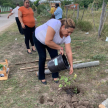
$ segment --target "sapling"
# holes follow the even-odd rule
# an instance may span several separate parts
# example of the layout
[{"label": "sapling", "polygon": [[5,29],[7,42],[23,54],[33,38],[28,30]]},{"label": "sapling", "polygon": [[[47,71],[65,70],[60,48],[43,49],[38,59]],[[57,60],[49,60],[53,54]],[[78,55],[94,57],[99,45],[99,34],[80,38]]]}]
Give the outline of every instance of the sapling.
[{"label": "sapling", "polygon": [[71,79],[70,77],[62,76],[61,75],[60,81],[63,83],[59,84],[59,86],[60,88],[68,86],[70,86],[71,83],[74,82],[77,77],[77,74],[74,74],[74,77]]},{"label": "sapling", "polygon": [[[61,81],[61,85],[60,83],[59,86],[60,88],[70,86],[72,82],[73,83],[76,79],[77,77],[77,73],[76,75],[75,73],[73,78],[64,76],[61,76],[60,81]],[[78,92],[78,90],[76,86],[74,89],[73,87],[73,93],[77,94]]]}]

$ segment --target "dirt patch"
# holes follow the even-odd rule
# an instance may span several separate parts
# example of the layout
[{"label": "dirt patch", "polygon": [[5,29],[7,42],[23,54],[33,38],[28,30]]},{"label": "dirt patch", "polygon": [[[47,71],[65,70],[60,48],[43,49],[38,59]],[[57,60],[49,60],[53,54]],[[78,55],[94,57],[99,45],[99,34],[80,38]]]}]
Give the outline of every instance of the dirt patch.
[{"label": "dirt patch", "polygon": [[44,96],[41,96],[39,100],[40,103],[43,104],[44,104]]}]

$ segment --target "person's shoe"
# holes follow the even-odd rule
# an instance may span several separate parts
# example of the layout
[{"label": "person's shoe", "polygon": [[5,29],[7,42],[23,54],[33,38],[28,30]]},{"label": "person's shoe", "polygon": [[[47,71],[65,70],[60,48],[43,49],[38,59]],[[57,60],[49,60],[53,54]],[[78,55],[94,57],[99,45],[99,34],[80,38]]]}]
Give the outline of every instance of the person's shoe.
[{"label": "person's shoe", "polygon": [[47,85],[47,81],[42,82],[41,80],[41,82],[42,84]]},{"label": "person's shoe", "polygon": [[54,79],[53,80],[55,83],[59,83],[59,79],[54,80]]},{"label": "person's shoe", "polygon": [[32,52],[28,52],[28,49],[27,52],[28,54],[32,54]]},{"label": "person's shoe", "polygon": [[33,52],[35,52],[37,51],[32,49]]}]

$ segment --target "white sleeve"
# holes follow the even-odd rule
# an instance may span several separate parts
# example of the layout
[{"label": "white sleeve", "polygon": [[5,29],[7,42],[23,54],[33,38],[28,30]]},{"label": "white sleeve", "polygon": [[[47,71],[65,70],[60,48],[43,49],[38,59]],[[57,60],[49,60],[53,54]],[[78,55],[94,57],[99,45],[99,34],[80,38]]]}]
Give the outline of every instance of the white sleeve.
[{"label": "white sleeve", "polygon": [[56,33],[60,28],[61,26],[61,23],[58,21],[54,19],[55,20],[51,19],[53,20],[49,20],[47,23],[47,25],[53,28]]},{"label": "white sleeve", "polygon": [[71,43],[71,39],[70,36],[67,36],[65,39],[64,43],[66,44]]},{"label": "white sleeve", "polygon": [[15,13],[15,9],[13,9],[11,13]]}]

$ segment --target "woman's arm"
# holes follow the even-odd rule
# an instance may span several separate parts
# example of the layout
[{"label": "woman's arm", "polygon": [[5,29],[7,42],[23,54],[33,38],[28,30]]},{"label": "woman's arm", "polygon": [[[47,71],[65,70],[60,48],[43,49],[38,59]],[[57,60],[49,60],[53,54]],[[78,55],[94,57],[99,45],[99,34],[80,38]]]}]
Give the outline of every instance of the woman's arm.
[{"label": "woman's arm", "polygon": [[73,60],[71,47],[70,42],[69,44],[65,44],[65,48],[67,57],[70,65],[70,70],[69,74],[72,74],[73,72]]},{"label": "woman's arm", "polygon": [[22,28],[25,28],[25,26],[22,19],[22,12],[18,10],[18,17],[20,22],[22,26]]},{"label": "woman's arm", "polygon": [[54,42],[53,41],[53,40],[55,33],[54,29],[52,27],[48,26],[48,27],[45,40],[45,44],[50,47],[50,48],[59,50],[63,48],[59,45],[58,45]]},{"label": "woman's arm", "polygon": [[7,18],[8,18],[14,13],[10,13]]}]

